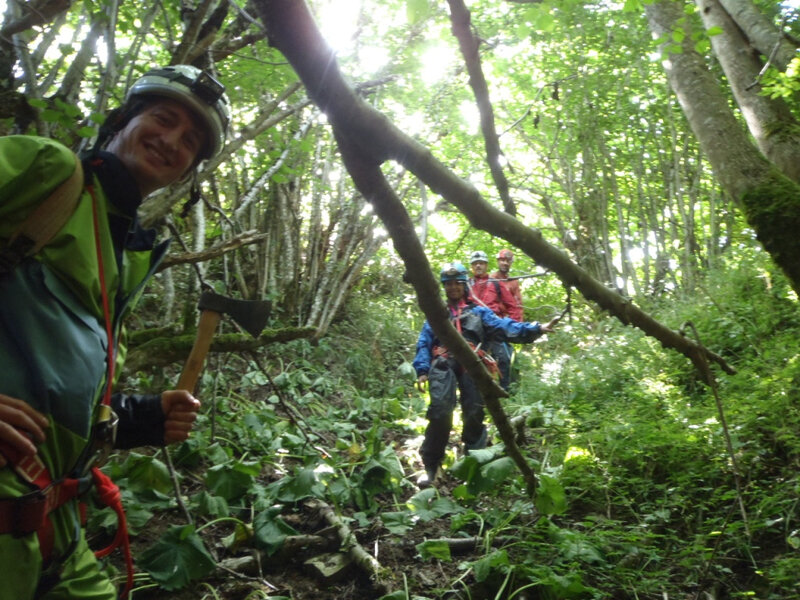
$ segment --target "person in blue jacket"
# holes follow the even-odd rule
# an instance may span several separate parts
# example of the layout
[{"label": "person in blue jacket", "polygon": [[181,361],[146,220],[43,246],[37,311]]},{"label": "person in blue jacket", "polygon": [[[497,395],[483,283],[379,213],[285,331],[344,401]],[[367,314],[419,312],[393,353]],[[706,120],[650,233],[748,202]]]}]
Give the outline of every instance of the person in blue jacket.
[{"label": "person in blue jacket", "polygon": [[[225,141],[230,106],[222,84],[192,65],[175,65],[147,71],[129,88],[124,104],[109,115],[91,152],[81,160],[82,179],[75,155],[63,145],[43,137],[19,135],[0,137],[0,583],[0,600],[60,600],[68,598],[116,599],[117,591],[87,545],[80,517],[79,496],[101,479],[96,458],[108,449],[177,442],[187,439],[201,403],[187,390],[167,390],[160,394],[125,395],[111,392],[123,356],[122,324],[166,253],[166,243],[155,245],[155,231],[142,229],[136,218],[137,209],[146,196],[177,181],[190,178],[200,162],[218,155]],[[77,173],[76,206],[65,213],[59,228],[35,245],[36,235],[23,227],[72,173]]]},{"label": "person in blue jacket", "polygon": [[[422,489],[435,483],[444,456],[452,425],[453,413],[458,400],[462,411],[462,439],[466,452],[486,447],[488,434],[484,421],[484,403],[474,382],[466,371],[441,344],[426,320],[419,335],[413,365],[417,375],[417,387],[422,391],[429,386],[430,402],[427,412],[428,424],[420,451],[424,469],[417,482]],[[459,332],[484,361],[490,371],[494,370],[491,359],[481,348],[491,336],[515,343],[528,343],[553,330],[556,320],[544,325],[534,322],[519,322],[512,319],[497,317],[489,308],[474,303],[469,295],[467,269],[460,263],[455,262],[447,265],[441,271],[440,279],[443,284],[451,321]]]}]

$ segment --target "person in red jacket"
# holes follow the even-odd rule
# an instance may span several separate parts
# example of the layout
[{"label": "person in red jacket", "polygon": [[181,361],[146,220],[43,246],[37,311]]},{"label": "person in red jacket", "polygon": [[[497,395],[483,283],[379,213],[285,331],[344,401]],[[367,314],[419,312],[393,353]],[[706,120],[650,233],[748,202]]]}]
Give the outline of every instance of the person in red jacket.
[{"label": "person in red jacket", "polygon": [[476,251],[471,254],[470,261],[472,276],[469,283],[471,294],[481,303],[492,310],[496,315],[502,318],[509,317],[516,321],[523,321],[522,308],[521,302],[517,301],[508,289],[500,282],[495,280],[488,275],[488,255],[482,251]]},{"label": "person in red jacket", "polygon": [[494,279],[498,280],[500,284],[508,290],[515,300],[518,306],[522,307],[522,303],[521,290],[519,280],[515,279],[509,279],[509,272],[514,259],[514,255],[512,251],[507,249],[501,249],[496,256],[497,264],[497,271],[490,275],[490,279]]},{"label": "person in red jacket", "polygon": [[[521,303],[517,302],[509,290],[497,280],[489,277],[488,272],[488,255],[482,251],[474,251],[469,258],[473,277],[470,281],[470,292],[477,302],[487,307],[499,317],[503,318],[507,317],[519,322],[523,320]],[[488,339],[484,349],[490,353],[496,361],[500,372],[500,384],[506,391],[510,384],[510,375],[512,348],[502,340]]]},{"label": "person in red jacket", "polygon": [[[503,289],[507,290],[519,308],[519,320],[523,320],[522,313],[522,303],[521,290],[519,280],[513,279],[509,279],[509,273],[513,260],[514,256],[512,251],[507,249],[501,249],[496,256],[498,270],[490,275],[489,280],[497,283]],[[501,367],[501,385],[504,389],[508,389],[511,381],[511,364],[513,361],[514,350],[512,346],[506,343],[504,346],[508,357],[508,370],[504,372]]]}]

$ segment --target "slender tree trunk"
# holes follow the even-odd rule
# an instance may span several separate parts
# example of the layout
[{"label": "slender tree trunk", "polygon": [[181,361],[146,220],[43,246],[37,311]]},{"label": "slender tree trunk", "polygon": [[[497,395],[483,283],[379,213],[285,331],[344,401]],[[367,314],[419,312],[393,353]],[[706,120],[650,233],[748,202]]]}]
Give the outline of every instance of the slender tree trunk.
[{"label": "slender tree trunk", "polygon": [[789,41],[773,23],[761,13],[751,0],[719,0],[721,4],[749,41],[749,42],[758,52],[769,60],[771,65],[781,71],[785,71],[790,61],[795,57],[797,50],[796,45]]},{"label": "slender tree trunk", "polygon": [[800,180],[800,136],[796,133],[800,127],[783,98],[772,98],[762,95],[760,86],[755,84],[763,63],[742,32],[717,0],[696,0],[705,28],[720,27],[724,33],[710,37],[714,53],[723,68],[728,83],[751,133],[762,153],[788,177],[796,182]]},{"label": "slender tree trunk", "polygon": [[[727,99],[703,61],[690,44],[690,34],[686,36],[681,54],[670,54],[663,63],[670,83],[689,122],[719,181],[744,211],[747,221],[755,231],[759,240],[789,278],[794,290],[800,294],[800,235],[800,187],[781,173],[754,147],[730,110]],[[670,35],[683,15],[680,3],[662,0],[646,6],[645,11],[652,30],[658,36]]]}]

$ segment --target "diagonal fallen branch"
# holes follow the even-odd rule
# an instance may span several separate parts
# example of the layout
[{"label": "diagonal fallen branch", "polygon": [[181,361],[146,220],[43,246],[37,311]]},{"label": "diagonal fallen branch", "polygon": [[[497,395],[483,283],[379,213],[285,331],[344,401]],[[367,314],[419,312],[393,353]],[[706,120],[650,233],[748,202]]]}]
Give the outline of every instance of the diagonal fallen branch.
[{"label": "diagonal fallen branch", "polygon": [[319,512],[326,522],[335,528],[341,542],[341,549],[348,554],[359,567],[369,575],[376,592],[380,595],[386,595],[390,587],[385,577],[385,571],[377,560],[363,548],[348,525],[339,517],[331,506],[319,499],[311,499],[306,502],[310,508]]},{"label": "diagonal fallen branch", "polygon": [[[300,77],[313,100],[325,112],[336,135],[359,149],[358,155],[370,157],[376,165],[388,160],[396,160],[463,213],[473,226],[499,237],[520,248],[540,265],[555,272],[565,284],[578,290],[587,298],[626,324],[633,325],[661,342],[662,346],[674,349],[688,357],[702,374],[704,359],[716,363],[728,374],[735,370],[721,357],[660,323],[623,296],[592,277],[568,257],[566,253],[545,241],[540,231],[525,225],[513,217],[494,208],[483,199],[477,189],[456,175],[434,157],[430,151],[394,126],[385,116],[365,102],[347,85],[338,68],[334,54],[324,41],[305,3],[300,1],[253,0],[268,31],[270,43],[284,54]],[[437,315],[423,308],[432,325]],[[430,287],[428,291],[438,296],[440,290]]]}]

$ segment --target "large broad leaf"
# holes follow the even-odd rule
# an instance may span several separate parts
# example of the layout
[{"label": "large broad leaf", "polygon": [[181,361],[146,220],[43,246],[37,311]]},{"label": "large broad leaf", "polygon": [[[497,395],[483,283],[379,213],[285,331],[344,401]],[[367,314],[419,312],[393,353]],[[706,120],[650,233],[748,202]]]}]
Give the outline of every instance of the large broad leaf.
[{"label": "large broad leaf", "polygon": [[146,570],[154,580],[167,590],[174,590],[183,588],[191,581],[209,575],[216,567],[215,562],[205,547],[201,539],[197,534],[193,525],[171,527],[161,538],[158,542],[140,555],[137,561],[138,566]]},{"label": "large broad leaf", "polygon": [[566,498],[564,490],[561,484],[555,478],[545,475],[540,475],[535,501],[535,505],[539,512],[546,515],[553,514],[561,514],[566,510],[567,506]]},{"label": "large broad leaf", "polygon": [[432,558],[449,561],[451,558],[451,554],[449,544],[444,541],[426,541],[416,545],[416,548],[423,559],[428,559]]},{"label": "large broad leaf", "polygon": [[392,534],[399,535],[403,535],[413,528],[412,514],[410,512],[400,511],[398,512],[385,512],[380,514],[380,518],[384,525]]},{"label": "large broad leaf", "polygon": [[192,498],[197,507],[198,514],[202,516],[216,518],[230,516],[230,510],[226,499],[220,496],[215,496],[204,490]]},{"label": "large broad leaf", "polygon": [[281,507],[273,507],[258,514],[254,520],[253,526],[254,540],[256,547],[265,551],[270,556],[280,549],[283,544],[286,537],[290,535],[296,535],[298,532],[280,518]]},{"label": "large broad leaf", "polygon": [[128,488],[134,492],[151,491],[157,491],[163,493],[169,493],[173,489],[172,482],[169,472],[165,464],[151,456],[146,456],[140,455],[126,462],[128,482]]},{"label": "large broad leaf", "polygon": [[312,468],[304,468],[299,470],[295,475],[285,477],[278,482],[279,490],[277,497],[281,502],[296,502],[305,498],[316,496],[320,496],[324,493],[324,489]]},{"label": "large broad leaf", "polygon": [[515,468],[513,461],[510,457],[505,456],[490,462],[482,467],[480,471],[481,476],[479,486],[481,491],[499,490],[501,484],[506,481]]},{"label": "large broad leaf", "polygon": [[475,574],[476,581],[481,582],[485,581],[489,576],[493,570],[509,566],[509,559],[506,550],[496,550],[474,562],[472,566]]},{"label": "large broad leaf", "polygon": [[408,505],[419,517],[423,521],[428,521],[445,515],[463,512],[464,509],[449,498],[443,497],[439,497],[435,489],[431,488],[427,488],[417,493],[408,500]]},{"label": "large broad leaf", "polygon": [[253,466],[246,463],[236,462],[231,464],[218,465],[211,468],[207,471],[205,480],[206,485],[210,492],[229,501],[239,498],[245,494],[251,487],[258,470],[253,468]]}]

